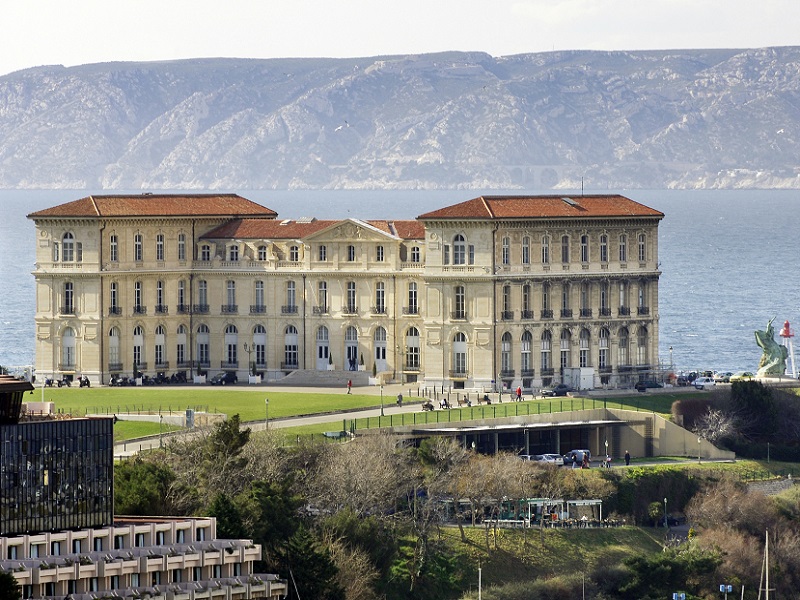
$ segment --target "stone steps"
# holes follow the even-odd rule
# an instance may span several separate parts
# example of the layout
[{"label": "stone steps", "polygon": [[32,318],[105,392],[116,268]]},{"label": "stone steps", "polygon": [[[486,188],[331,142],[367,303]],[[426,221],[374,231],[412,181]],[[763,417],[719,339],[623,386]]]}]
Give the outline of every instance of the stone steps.
[{"label": "stone steps", "polygon": [[369,385],[370,374],[365,371],[346,371],[342,370],[324,371],[316,370],[294,370],[288,375],[280,380],[275,382],[271,382],[270,385],[282,385],[300,387],[342,388],[346,387],[348,381],[352,381],[352,387],[364,387]]}]

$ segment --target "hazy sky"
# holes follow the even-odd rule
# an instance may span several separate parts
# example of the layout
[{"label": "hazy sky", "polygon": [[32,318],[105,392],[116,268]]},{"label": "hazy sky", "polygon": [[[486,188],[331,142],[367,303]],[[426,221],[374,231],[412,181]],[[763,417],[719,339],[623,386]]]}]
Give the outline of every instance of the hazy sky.
[{"label": "hazy sky", "polygon": [[566,49],[621,50],[699,48],[746,48],[800,44],[800,0],[547,0],[261,0],[15,0],[4,4],[0,29],[0,74],[43,64],[71,65],[113,61],[147,61],[219,56],[249,58],[297,57],[346,57],[420,53],[450,50],[483,51],[495,56]]}]

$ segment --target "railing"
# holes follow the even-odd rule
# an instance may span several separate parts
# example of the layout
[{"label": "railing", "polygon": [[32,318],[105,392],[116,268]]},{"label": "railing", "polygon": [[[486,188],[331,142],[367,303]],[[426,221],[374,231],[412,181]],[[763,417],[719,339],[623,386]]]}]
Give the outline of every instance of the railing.
[{"label": "railing", "polygon": [[466,379],[468,376],[466,371],[462,370],[450,370],[449,373],[450,378],[455,379]]},{"label": "railing", "polygon": [[177,361],[176,368],[179,369],[183,369],[190,368],[192,364],[191,361],[181,360],[183,361]]},{"label": "railing", "polygon": [[580,317],[584,318],[588,318],[592,317],[593,313],[592,309],[590,308],[581,308],[580,311]]},{"label": "railing", "polygon": [[262,362],[257,361],[254,363],[257,369],[262,369],[262,370],[267,368],[267,364],[266,361],[260,361]]},{"label": "railing", "polygon": [[509,321],[514,320],[514,311],[502,311],[501,314],[501,319],[505,321]]},{"label": "railing", "polygon": [[420,371],[420,363],[417,361],[413,361],[409,362],[406,362],[405,366],[404,367],[404,371],[407,371],[416,372]]},{"label": "railing", "polygon": [[619,316],[629,316],[630,314],[630,307],[624,306],[620,306],[618,312]]},{"label": "railing", "polygon": [[266,313],[266,306],[262,304],[258,304],[260,305],[250,305],[250,314],[261,314]]},{"label": "railing", "polygon": [[144,370],[147,370],[148,366],[148,362],[139,362],[135,364],[135,371],[140,372]]},{"label": "railing", "polygon": [[159,370],[166,370],[170,368],[169,365],[170,365],[169,361],[164,361],[162,362],[156,362],[154,366],[154,369],[158,371]]},{"label": "railing", "polygon": [[386,315],[387,311],[385,306],[375,306],[371,307],[371,314]]},{"label": "railing", "polygon": [[560,312],[561,319],[562,318],[572,318],[573,316],[573,310],[568,308],[562,308]]},{"label": "railing", "polygon": [[295,370],[299,369],[298,363],[294,362],[291,363],[283,362],[281,364],[281,369],[284,370]]},{"label": "railing", "polygon": [[641,316],[645,316],[650,314],[650,310],[649,307],[645,306],[640,306],[638,307],[637,308],[637,314]]},{"label": "railing", "polygon": [[62,306],[59,310],[60,314],[65,315],[73,315],[75,314],[75,310],[73,305],[67,305],[66,306]]},{"label": "railing", "polygon": [[220,366],[221,369],[238,369],[239,364],[238,361],[221,361]]},{"label": "railing", "polygon": [[281,314],[297,314],[298,310],[298,309],[297,305],[282,305],[281,310]]},{"label": "railing", "polygon": [[454,320],[466,320],[467,316],[466,311],[462,310],[451,311],[451,319]]},{"label": "railing", "polygon": [[282,260],[277,261],[277,268],[291,268],[298,269],[302,267],[303,263],[300,261]]},{"label": "railing", "polygon": [[599,316],[604,317],[610,317],[611,315],[611,309],[607,307],[601,307],[599,310]]},{"label": "railing", "polygon": [[500,372],[500,376],[505,378],[510,377],[514,377],[516,373],[517,372],[513,369],[502,369]]},{"label": "railing", "polygon": [[196,360],[198,361],[194,361],[194,368],[197,369],[206,369],[210,368],[210,360]]},{"label": "railing", "polygon": [[552,319],[553,317],[553,310],[551,309],[542,309],[540,314],[542,319]]},{"label": "railing", "polygon": [[138,315],[146,315],[147,313],[147,307],[142,305],[138,305],[133,307],[133,314]]},{"label": "railing", "polygon": [[312,313],[316,315],[321,315],[328,314],[329,310],[328,306],[324,305],[319,305],[321,306],[314,306],[312,309]]},{"label": "railing", "polygon": [[75,363],[59,363],[58,368],[59,371],[75,371],[76,367]]},{"label": "railing", "polygon": [[600,366],[598,369],[599,373],[604,374],[609,374],[613,372],[613,367],[611,366]]},{"label": "railing", "polygon": [[176,310],[177,314],[187,314],[189,313],[191,308],[189,305],[185,304],[178,304]]},{"label": "railing", "polygon": [[117,306],[111,306],[113,307],[109,307],[108,312],[109,316],[118,316],[122,314],[122,310],[121,307]]},{"label": "railing", "polygon": [[535,318],[535,311],[529,310],[522,310],[521,313],[521,319],[526,320],[531,320]]},{"label": "railing", "polygon": [[109,362],[108,367],[109,372],[117,372],[122,371],[123,367],[122,363],[110,363]]},{"label": "railing", "polygon": [[225,304],[221,305],[221,313],[224,314],[234,314],[238,313],[238,305],[234,304]]},{"label": "railing", "polygon": [[418,315],[419,313],[419,307],[417,306],[408,306],[402,308],[402,314],[405,315]]},{"label": "railing", "polygon": [[347,305],[342,307],[342,312],[343,314],[352,315],[357,315],[358,313],[358,308],[354,305]]},{"label": "railing", "polygon": [[541,376],[544,377],[550,377],[554,376],[554,369],[552,368],[542,368],[541,371]]},{"label": "railing", "polygon": [[195,304],[193,307],[193,312],[196,314],[208,314],[209,312],[209,305],[207,304]]},{"label": "railing", "polygon": [[624,365],[618,365],[618,372],[622,373],[625,372],[632,372],[633,370],[633,366],[628,364]]},{"label": "railing", "polygon": [[155,313],[158,314],[168,314],[168,306],[166,305],[156,305],[155,308]]},{"label": "railing", "polygon": [[534,377],[535,375],[535,370],[533,369],[522,369],[521,372],[521,377],[525,378],[530,377]]}]

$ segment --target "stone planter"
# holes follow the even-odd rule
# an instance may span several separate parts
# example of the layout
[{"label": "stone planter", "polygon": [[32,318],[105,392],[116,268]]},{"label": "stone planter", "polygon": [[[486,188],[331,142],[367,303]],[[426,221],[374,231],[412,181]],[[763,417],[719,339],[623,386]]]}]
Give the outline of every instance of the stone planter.
[{"label": "stone planter", "polygon": [[143,378],[141,377],[139,377],[135,379],[135,385],[138,386],[142,386],[143,384]]},{"label": "stone planter", "polygon": [[192,381],[196,384],[205,384],[206,382],[206,376],[204,375],[195,375]]},{"label": "stone planter", "polygon": [[358,365],[358,371],[365,371],[366,369],[365,365]]},{"label": "stone planter", "polygon": [[261,376],[259,375],[249,375],[248,378],[248,383],[253,385],[262,383],[261,382]]},{"label": "stone planter", "polygon": [[331,364],[328,364],[327,366],[327,370],[330,371],[334,371],[335,369],[335,365]]}]

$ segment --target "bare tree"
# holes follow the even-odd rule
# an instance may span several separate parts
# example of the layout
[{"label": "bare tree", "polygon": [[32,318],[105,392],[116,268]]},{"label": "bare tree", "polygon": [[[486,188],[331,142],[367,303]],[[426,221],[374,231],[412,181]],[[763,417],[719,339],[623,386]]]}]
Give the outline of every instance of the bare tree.
[{"label": "bare tree", "polygon": [[726,413],[721,410],[710,408],[695,421],[693,432],[699,436],[713,443],[717,442],[718,440],[733,436],[736,432],[736,417],[731,413]]}]

